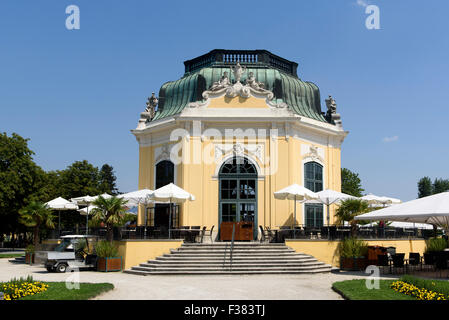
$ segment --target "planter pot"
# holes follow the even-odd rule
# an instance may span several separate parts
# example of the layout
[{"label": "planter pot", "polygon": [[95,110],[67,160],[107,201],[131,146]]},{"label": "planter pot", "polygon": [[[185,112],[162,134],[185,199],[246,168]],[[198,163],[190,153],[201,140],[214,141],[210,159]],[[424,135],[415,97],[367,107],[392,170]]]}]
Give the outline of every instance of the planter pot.
[{"label": "planter pot", "polygon": [[340,268],[341,270],[352,271],[362,271],[366,269],[368,262],[367,258],[363,257],[356,257],[346,258],[340,257]]},{"label": "planter pot", "polygon": [[98,258],[97,261],[97,271],[109,272],[110,271],[121,271],[122,269],[122,257],[109,257],[107,258]]},{"label": "planter pot", "polygon": [[25,262],[28,264],[34,264],[35,260],[35,254],[33,253],[25,253]]}]

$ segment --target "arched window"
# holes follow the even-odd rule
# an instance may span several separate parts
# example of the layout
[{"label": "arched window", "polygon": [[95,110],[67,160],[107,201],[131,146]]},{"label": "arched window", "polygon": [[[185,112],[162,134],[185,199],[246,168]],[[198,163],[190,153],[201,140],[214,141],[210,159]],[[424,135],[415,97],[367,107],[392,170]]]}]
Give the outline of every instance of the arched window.
[{"label": "arched window", "polygon": [[[155,226],[160,228],[163,235],[167,234],[169,226],[175,228],[179,226],[179,206],[174,206],[171,217],[173,221],[169,222],[170,213],[170,208],[168,204],[156,204],[153,210],[150,212],[149,223],[150,226]],[[155,177],[155,189],[160,188],[170,183],[174,183],[174,165],[171,161],[167,160],[163,160],[156,164]]]},{"label": "arched window", "polygon": [[167,160],[164,160],[156,164],[156,179],[155,188],[157,189],[166,185],[170,183],[174,183],[174,165],[171,161]]},{"label": "arched window", "polygon": [[[255,165],[246,158],[242,157],[234,157],[225,161],[221,167],[219,173],[219,205],[220,215],[219,222],[238,222],[242,221],[253,222],[254,231],[257,229],[257,171]],[[257,232],[253,233],[256,237]]]},{"label": "arched window", "polygon": [[323,166],[316,162],[307,162],[309,163],[305,163],[304,167],[305,177],[305,187],[314,192],[318,192],[323,190]]},{"label": "arched window", "polygon": [[[304,183],[305,187],[314,192],[318,192],[323,190],[323,166],[316,162],[309,162],[304,164]],[[323,226],[323,205],[319,204],[305,204],[305,223],[307,227],[319,227]]]}]

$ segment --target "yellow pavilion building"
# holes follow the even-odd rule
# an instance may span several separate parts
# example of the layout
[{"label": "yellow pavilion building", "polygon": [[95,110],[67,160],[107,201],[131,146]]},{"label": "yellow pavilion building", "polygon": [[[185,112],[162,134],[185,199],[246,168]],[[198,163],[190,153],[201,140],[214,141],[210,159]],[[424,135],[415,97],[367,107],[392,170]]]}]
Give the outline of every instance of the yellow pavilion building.
[{"label": "yellow pavilion building", "polygon": [[185,72],[180,79],[162,84],[157,97],[155,93],[148,99],[146,111],[141,113],[137,128],[132,131],[139,144],[139,189],[147,188],[153,190],[172,183],[194,195],[196,199],[176,206],[173,215],[169,215],[169,205],[162,203],[153,204],[146,210],[139,208],[138,224],[162,228],[186,226],[205,226],[210,230],[214,225],[214,237],[220,241],[220,229],[224,222],[251,222],[253,226],[253,237],[257,239],[259,226],[275,228],[294,224],[312,227],[334,224],[333,207],[328,221],[324,205],[316,203],[297,203],[296,221],[294,221],[294,202],[274,199],[274,192],[296,183],[316,192],[326,189],[341,191],[341,146],[347,134],[343,129],[334,99],[330,95],[326,101],[327,112],[322,112],[319,88],[313,83],[301,80],[297,74],[298,64],[275,55],[265,50],[213,50],[206,54],[184,62]]}]

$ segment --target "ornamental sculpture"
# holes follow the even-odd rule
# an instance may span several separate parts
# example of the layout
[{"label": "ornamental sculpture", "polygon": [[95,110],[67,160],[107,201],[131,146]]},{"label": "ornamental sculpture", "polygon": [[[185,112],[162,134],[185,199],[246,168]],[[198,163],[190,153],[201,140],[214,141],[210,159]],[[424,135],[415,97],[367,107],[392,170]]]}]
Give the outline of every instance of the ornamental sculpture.
[{"label": "ornamental sculpture", "polygon": [[239,63],[238,61],[236,65],[237,66],[231,67],[231,71],[233,72],[234,76],[236,82],[240,82],[241,77],[246,70],[246,66],[242,67]]},{"label": "ornamental sculpture", "polygon": [[147,102],[146,103],[147,108],[146,106],[145,112],[149,113],[150,120],[151,119],[153,119],[155,115],[156,109],[157,103],[158,105],[158,100],[154,92],[153,92],[151,97],[149,97]]},{"label": "ornamental sculpture", "polygon": [[325,100],[327,108],[328,108],[328,113],[333,114],[335,114],[337,109],[336,101],[333,99],[331,95],[329,95],[329,98]]},{"label": "ornamental sculpture", "polygon": [[226,72],[225,71],[223,75],[221,78],[218,82],[214,82],[210,89],[211,91],[215,91],[220,89],[228,87],[230,85],[231,85],[230,81],[228,77],[228,73]]},{"label": "ornamental sculpture", "polygon": [[325,100],[328,110],[326,116],[327,120],[333,123],[339,127],[342,127],[341,117],[340,114],[337,113],[337,105],[334,99],[329,94],[329,98]]},{"label": "ornamental sculpture", "polygon": [[237,96],[244,98],[248,98],[251,96],[255,96],[259,98],[266,97],[267,104],[272,107],[277,108],[285,108],[288,106],[283,102],[278,102],[274,101],[274,95],[272,91],[265,89],[264,83],[257,82],[253,72],[249,72],[245,85],[241,83],[240,80],[243,74],[247,71],[247,67],[243,67],[238,63],[233,67],[231,67],[231,71],[233,72],[236,82],[232,84],[229,78],[228,72],[224,72],[219,81],[214,82],[210,88],[202,93],[203,101],[193,102],[189,103],[189,107],[194,108],[199,107],[203,107],[207,104],[211,97],[217,97],[223,95],[229,98],[233,98]]},{"label": "ornamental sculpture", "polygon": [[254,72],[250,72],[248,77],[246,80],[246,84],[252,88],[256,90],[260,90],[261,91],[265,90],[264,87],[264,83],[260,82],[257,82],[255,77],[253,73]]}]

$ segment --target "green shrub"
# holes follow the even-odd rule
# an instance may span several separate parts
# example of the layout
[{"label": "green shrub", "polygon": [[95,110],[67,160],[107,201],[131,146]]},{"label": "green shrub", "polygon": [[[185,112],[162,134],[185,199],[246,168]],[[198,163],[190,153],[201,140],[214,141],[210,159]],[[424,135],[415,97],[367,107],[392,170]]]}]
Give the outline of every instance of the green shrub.
[{"label": "green shrub", "polygon": [[117,257],[118,255],[118,250],[114,244],[108,241],[104,240],[100,241],[98,241],[95,247],[95,250],[98,257],[102,258],[113,257]]},{"label": "green shrub", "polygon": [[413,285],[419,288],[422,288],[431,291],[443,294],[447,296],[449,296],[449,283],[448,281],[436,280],[425,279],[414,277],[409,275],[405,275],[400,278],[400,280]]},{"label": "green shrub", "polygon": [[32,246],[31,244],[29,245],[25,248],[25,252],[31,254],[35,252],[35,248],[33,244]]},{"label": "green shrub", "polygon": [[355,238],[348,238],[341,241],[340,242],[337,247],[337,253],[340,257],[344,258],[361,257],[366,257],[368,252],[368,243],[362,240]]},{"label": "green shrub", "polygon": [[442,251],[446,248],[447,248],[448,243],[447,242],[444,238],[433,238],[426,240],[426,244],[425,253],[433,252],[438,251]]}]

